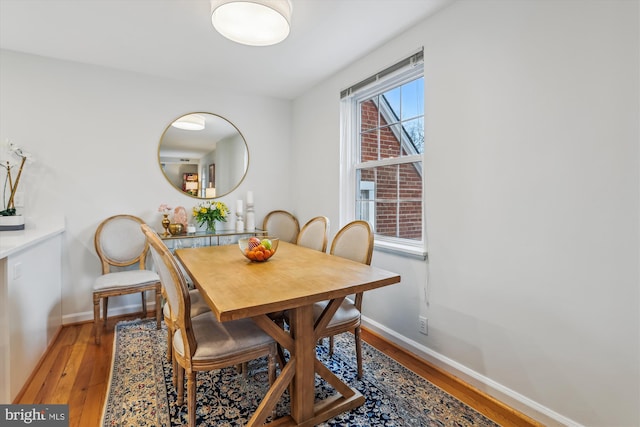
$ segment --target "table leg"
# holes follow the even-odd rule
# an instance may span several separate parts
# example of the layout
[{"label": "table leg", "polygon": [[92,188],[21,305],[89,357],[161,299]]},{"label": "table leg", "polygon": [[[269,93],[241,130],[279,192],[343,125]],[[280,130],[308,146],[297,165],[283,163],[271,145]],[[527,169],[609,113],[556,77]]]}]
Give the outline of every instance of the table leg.
[{"label": "table leg", "polygon": [[[362,405],[365,400],[363,395],[356,390],[351,388],[335,375],[316,358],[316,350],[317,334],[314,327],[313,305],[307,305],[290,310],[289,320],[292,328],[295,332],[293,339],[278,327],[266,316],[253,317],[254,321],[282,345],[289,350],[291,356],[289,361],[252,418],[247,426],[261,425],[268,412],[277,402],[287,384],[290,384],[291,415],[280,418],[268,424],[272,426],[306,426],[311,427],[337,415]],[[315,403],[315,373],[322,377],[336,390],[337,394],[319,402]]]},{"label": "table leg", "polygon": [[313,331],[313,306],[303,306],[292,310],[290,316],[292,327],[295,333],[293,353],[296,363],[296,371],[292,382],[291,397],[291,414],[294,420],[299,422],[311,419],[314,414],[315,382],[315,373],[314,364],[316,359],[315,348],[316,344]]}]

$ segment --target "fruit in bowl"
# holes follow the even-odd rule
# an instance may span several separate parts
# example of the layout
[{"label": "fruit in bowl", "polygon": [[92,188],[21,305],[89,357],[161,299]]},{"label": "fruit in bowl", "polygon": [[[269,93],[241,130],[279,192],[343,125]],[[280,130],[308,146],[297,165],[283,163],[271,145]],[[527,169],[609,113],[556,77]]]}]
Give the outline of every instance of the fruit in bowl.
[{"label": "fruit in bowl", "polygon": [[252,237],[239,239],[238,243],[241,251],[244,256],[251,261],[256,262],[264,262],[271,258],[275,254],[280,239],[271,237],[258,237],[254,236]]}]

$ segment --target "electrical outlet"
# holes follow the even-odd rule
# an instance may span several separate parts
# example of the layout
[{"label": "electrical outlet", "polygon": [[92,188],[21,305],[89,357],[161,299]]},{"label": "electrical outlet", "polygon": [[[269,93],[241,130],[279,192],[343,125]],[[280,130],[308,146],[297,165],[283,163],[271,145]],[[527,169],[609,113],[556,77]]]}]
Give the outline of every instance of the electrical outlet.
[{"label": "electrical outlet", "polygon": [[22,265],[20,262],[16,262],[13,266],[13,280],[18,279],[22,277]]},{"label": "electrical outlet", "polygon": [[419,316],[419,323],[418,328],[420,333],[427,335],[428,335],[428,323],[427,318],[423,316]]}]

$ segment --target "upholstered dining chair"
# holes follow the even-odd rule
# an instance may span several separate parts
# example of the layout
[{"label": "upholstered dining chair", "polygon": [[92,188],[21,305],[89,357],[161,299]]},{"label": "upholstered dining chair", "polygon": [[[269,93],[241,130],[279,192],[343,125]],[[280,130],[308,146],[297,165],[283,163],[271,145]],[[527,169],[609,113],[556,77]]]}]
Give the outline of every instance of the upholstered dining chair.
[{"label": "upholstered dining chair", "polygon": [[[96,251],[101,263],[102,273],[95,281],[93,289],[93,303],[95,343],[100,344],[101,339],[100,304],[102,300],[103,316],[103,325],[107,325],[108,305],[108,297],[138,293],[142,294],[142,305],[143,317],[147,316],[147,308],[145,296],[145,291],[155,291],[155,309],[157,328],[160,329],[161,321],[160,305],[161,301],[161,284],[158,274],[146,268],[145,262],[149,247],[140,227],[144,222],[137,216],[122,214],[109,217],[99,224],[95,234],[94,241]],[[138,263],[139,269],[125,269]]]},{"label": "upholstered dining chair", "polygon": [[173,333],[173,352],[177,365],[177,404],[182,405],[184,401],[184,378],[185,372],[187,377],[187,399],[188,421],[190,427],[196,427],[196,372],[214,370],[236,365],[241,365],[251,360],[267,356],[269,383],[275,382],[275,360],[277,352],[276,342],[250,319],[243,319],[219,323],[211,311],[192,317],[190,295],[185,278],[174,257],[156,233],[145,232],[146,237],[151,248],[151,253],[166,294],[171,313],[175,313],[175,329]]},{"label": "upholstered dining chair", "polygon": [[303,226],[298,235],[296,242],[296,244],[302,246],[319,251],[325,252],[327,247],[327,236],[329,225],[329,219],[324,216],[318,216],[311,219]]},{"label": "upholstered dining chair", "polygon": [[[327,243],[327,236],[329,224],[329,219],[324,216],[318,216],[309,220],[301,229],[295,241],[296,244],[302,246],[319,251],[324,252],[326,251]],[[279,311],[277,312],[269,313],[269,317],[284,329],[287,315],[284,311]],[[283,357],[283,353],[279,347],[281,359]]]},{"label": "upholstered dining chair", "polygon": [[[162,294],[165,300],[165,303],[162,308],[165,323],[167,326],[168,333],[167,348],[167,361],[174,363],[174,386],[176,381],[175,370],[175,361],[173,357],[173,345],[172,341],[174,332],[176,328],[176,313],[172,311],[170,306],[167,302],[167,295],[164,286],[162,286]],[[189,293],[191,302],[191,308],[190,312],[191,318],[211,310],[202,297],[200,293],[197,289],[189,289]],[[146,224],[142,224],[141,228],[148,240],[149,236],[157,234],[153,229]]]},{"label": "upholstered dining chair", "polygon": [[[374,241],[373,233],[369,223],[361,220],[356,220],[347,224],[338,231],[331,244],[330,254],[353,260],[367,265],[371,263]],[[338,334],[350,331],[354,334],[355,340],[357,363],[357,372],[358,378],[362,378],[362,349],[360,333],[361,321],[361,314],[363,293],[356,293],[354,301],[346,297],[329,322],[324,334],[320,338],[329,337],[329,354],[333,354],[333,337]],[[330,301],[324,301],[314,304],[314,322],[318,320]]]},{"label": "upholstered dining chair", "polygon": [[283,241],[291,243],[295,243],[300,231],[299,223],[296,217],[289,212],[282,210],[275,210],[268,213],[263,220],[263,230],[266,230],[270,236],[276,237]]}]

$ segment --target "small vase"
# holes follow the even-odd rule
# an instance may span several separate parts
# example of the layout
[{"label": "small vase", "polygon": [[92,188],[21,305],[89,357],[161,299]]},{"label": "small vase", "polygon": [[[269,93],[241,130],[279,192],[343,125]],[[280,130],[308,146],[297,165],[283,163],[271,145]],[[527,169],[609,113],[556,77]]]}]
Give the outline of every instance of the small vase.
[{"label": "small vase", "polygon": [[214,228],[216,227],[215,220],[213,220],[211,221],[206,223],[206,231],[211,234],[215,234],[216,229]]},{"label": "small vase", "polygon": [[169,229],[170,221],[168,218],[168,214],[163,214],[162,225],[163,226],[165,230],[163,234],[163,237],[165,237],[169,236]]}]

